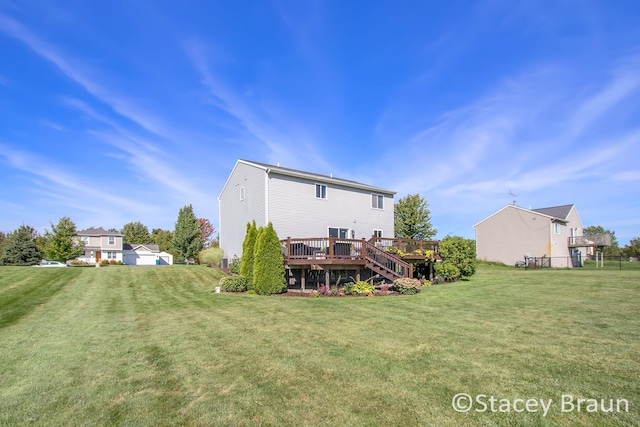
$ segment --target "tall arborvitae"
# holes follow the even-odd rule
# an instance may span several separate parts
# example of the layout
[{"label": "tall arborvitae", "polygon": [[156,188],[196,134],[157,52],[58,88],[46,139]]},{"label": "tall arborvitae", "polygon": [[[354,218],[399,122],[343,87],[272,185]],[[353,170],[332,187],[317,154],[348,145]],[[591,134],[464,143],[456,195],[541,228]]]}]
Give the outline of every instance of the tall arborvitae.
[{"label": "tall arborvitae", "polygon": [[242,249],[243,249],[242,253],[240,273],[243,276],[248,280],[248,289],[253,289],[252,283],[253,283],[254,253],[256,239],[258,232],[256,226],[255,220],[248,224],[247,222],[245,238],[243,242]]},{"label": "tall arborvitae", "polygon": [[260,230],[255,246],[253,276],[253,287],[258,294],[264,295],[268,295],[285,292],[286,288],[284,262],[281,244],[271,222],[267,227]]}]

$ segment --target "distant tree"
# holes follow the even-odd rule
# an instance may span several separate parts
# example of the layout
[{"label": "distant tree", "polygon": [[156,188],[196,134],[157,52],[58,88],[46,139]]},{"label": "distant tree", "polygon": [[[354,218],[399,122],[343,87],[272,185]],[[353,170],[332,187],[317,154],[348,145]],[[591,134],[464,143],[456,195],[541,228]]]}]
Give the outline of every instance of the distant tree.
[{"label": "distant tree", "polygon": [[172,253],[173,249],[173,233],[169,230],[165,230],[158,228],[152,230],[151,235],[152,243],[158,245],[160,251]]},{"label": "distant tree", "polygon": [[450,279],[457,279],[461,277],[469,277],[475,273],[477,264],[476,255],[475,241],[471,239],[466,239],[459,236],[447,236],[441,241],[438,252],[442,258],[442,262],[435,265],[436,274],[444,273],[446,278]]},{"label": "distant tree", "polygon": [[241,275],[247,278],[249,289],[253,289],[253,278],[254,256],[254,251],[258,232],[255,221],[250,222],[252,223],[247,223],[245,237],[242,247],[242,254],[240,272]]},{"label": "distant tree", "polygon": [[398,200],[394,207],[394,222],[395,236],[402,238],[431,240],[437,233],[437,229],[432,227],[431,222],[430,212],[428,208],[428,202],[418,194],[407,196]]},{"label": "distant tree", "polygon": [[632,257],[636,257],[636,258],[640,257],[640,237],[630,240],[630,244],[625,246],[622,250],[622,252],[625,256]]},{"label": "distant tree", "polygon": [[47,239],[44,250],[46,258],[57,261],[65,262],[76,258],[84,253],[84,248],[81,242],[74,242],[73,238],[77,235],[76,225],[70,218],[65,216],[60,219],[57,225],[51,223],[52,231],[45,230],[45,235]]},{"label": "distant tree", "polygon": [[131,222],[124,225],[120,232],[123,236],[123,244],[152,244],[153,240],[150,234],[148,229],[145,225],[138,221],[134,222]]},{"label": "distant tree", "polygon": [[604,248],[603,255],[606,256],[619,256],[621,253],[621,251],[614,231],[608,230],[601,226],[597,225],[598,226],[589,226],[584,228],[583,233],[585,235],[595,235],[610,234],[612,237],[612,242],[611,246]]},{"label": "distant tree", "polygon": [[2,264],[3,260],[4,247],[6,240],[7,237],[5,233],[0,231],[0,265]]},{"label": "distant tree", "polygon": [[210,221],[206,218],[198,218],[198,221],[202,239],[204,249],[211,247],[214,239],[215,228],[212,226]]},{"label": "distant tree", "polygon": [[253,275],[253,288],[258,294],[265,295],[275,294],[285,292],[287,288],[285,278],[284,260],[280,241],[271,223],[267,224],[269,225],[258,232],[255,248]]},{"label": "distant tree", "polygon": [[3,263],[7,265],[32,265],[36,264],[41,260],[42,256],[35,243],[35,239],[38,234],[34,228],[27,225],[22,225],[16,230],[9,234],[6,239],[4,244],[3,259]]},{"label": "distant tree", "polygon": [[202,236],[200,232],[199,224],[197,218],[194,213],[191,204],[180,209],[173,234],[173,245],[176,252],[186,260],[195,259],[203,247]]}]

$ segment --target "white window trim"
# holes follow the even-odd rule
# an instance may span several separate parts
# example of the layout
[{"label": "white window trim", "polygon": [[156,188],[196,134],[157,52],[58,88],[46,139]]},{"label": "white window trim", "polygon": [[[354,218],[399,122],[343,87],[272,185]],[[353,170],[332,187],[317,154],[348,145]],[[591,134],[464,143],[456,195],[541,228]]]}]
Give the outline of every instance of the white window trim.
[{"label": "white window trim", "polygon": [[[337,229],[338,231],[338,237],[336,238],[344,239],[348,239],[350,238],[349,233],[350,235],[350,230],[349,228],[337,227],[328,227],[327,230],[327,236],[330,236],[330,229]],[[346,230],[346,237],[340,237],[340,231],[342,230]]]},{"label": "white window trim", "polygon": [[[315,193],[315,198],[321,200],[327,200],[328,198],[328,188],[326,184],[320,183],[315,183],[314,189]],[[318,197],[318,187],[323,188],[324,188],[324,197]],[[322,190],[321,193],[322,195]]]},{"label": "white window trim", "polygon": [[554,234],[556,235],[560,235],[561,233],[561,227],[560,229],[561,224],[558,222],[554,222]]},{"label": "white window trim", "polygon": [[[372,201],[371,206],[372,209],[380,210],[384,210],[384,195],[377,193],[371,193],[372,197]],[[373,206],[373,202],[374,196],[376,199],[376,206]],[[382,207],[379,206],[379,203],[381,199],[382,201]]]},{"label": "white window trim", "polygon": [[[373,236],[376,237],[382,238],[383,236],[383,230],[381,229],[373,229]],[[378,236],[376,232],[379,232],[379,236]]]},{"label": "white window trim", "polygon": [[[116,244],[116,236],[108,236],[108,245],[111,246],[115,246]],[[113,240],[113,241],[111,240],[112,238]]]}]

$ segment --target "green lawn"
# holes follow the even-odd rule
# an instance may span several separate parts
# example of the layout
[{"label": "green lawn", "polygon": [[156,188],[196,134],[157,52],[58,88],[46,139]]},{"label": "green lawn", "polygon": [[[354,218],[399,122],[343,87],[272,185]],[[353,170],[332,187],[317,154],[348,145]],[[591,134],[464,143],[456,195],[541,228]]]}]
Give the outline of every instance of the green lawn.
[{"label": "green lawn", "polygon": [[[42,269],[0,266],[0,425],[72,426],[77,425],[141,425],[404,426],[524,426],[547,425],[576,426],[640,426],[640,271],[554,270],[529,270],[483,265],[471,280],[428,288],[418,296],[327,298],[291,298],[220,294],[212,292],[221,274],[216,270],[197,266]],[[458,393],[502,399],[552,399],[549,413],[488,412],[455,412],[451,400]],[[589,413],[586,402],[578,411],[562,412],[562,394],[585,399],[627,399],[628,413]]]}]

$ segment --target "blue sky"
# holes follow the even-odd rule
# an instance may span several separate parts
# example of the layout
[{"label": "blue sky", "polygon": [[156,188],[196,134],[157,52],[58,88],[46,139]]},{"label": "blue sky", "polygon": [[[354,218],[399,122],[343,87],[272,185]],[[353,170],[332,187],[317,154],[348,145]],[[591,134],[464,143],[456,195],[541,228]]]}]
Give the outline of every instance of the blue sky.
[{"label": "blue sky", "polygon": [[640,233],[640,3],[633,1],[317,1],[202,1],[114,0],[109,2],[4,0],[0,6],[0,230],[7,232],[27,223],[42,231],[63,216],[70,216],[80,228],[95,226],[121,228],[126,222],[141,221],[150,228],[173,229],[179,208],[187,204],[218,227],[217,196],[238,157],[351,179],[398,191],[397,198],[418,192],[428,200],[438,235],[474,236],[472,225],[516,199],[519,206],[537,208],[575,203],[585,225],[600,225],[615,231],[621,246]]}]

